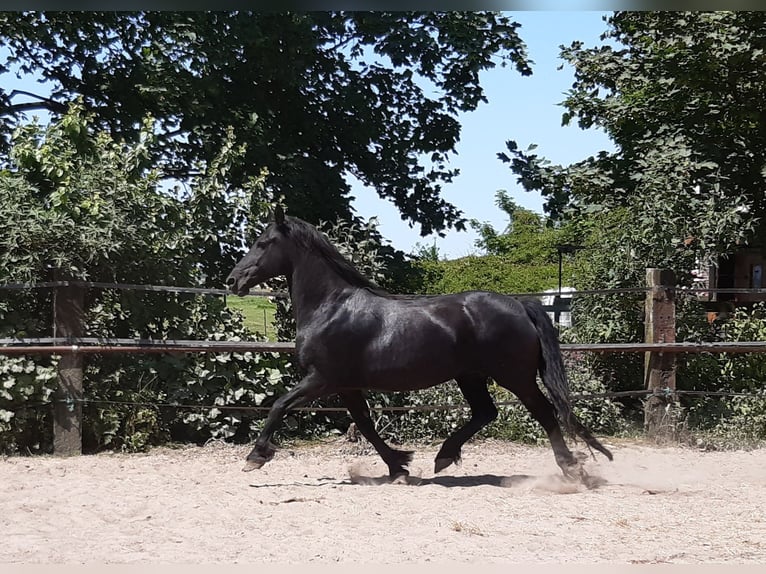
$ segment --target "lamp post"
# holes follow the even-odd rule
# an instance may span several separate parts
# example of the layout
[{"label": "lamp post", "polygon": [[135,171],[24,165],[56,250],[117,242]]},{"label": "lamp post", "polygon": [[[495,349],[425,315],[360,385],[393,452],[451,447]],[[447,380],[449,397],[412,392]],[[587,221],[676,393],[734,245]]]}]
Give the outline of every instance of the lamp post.
[{"label": "lamp post", "polygon": [[558,254],[558,294],[560,298],[562,291],[562,284],[563,254],[574,254],[576,251],[584,249],[584,247],[576,245],[568,244],[558,244],[554,247],[556,247]]}]

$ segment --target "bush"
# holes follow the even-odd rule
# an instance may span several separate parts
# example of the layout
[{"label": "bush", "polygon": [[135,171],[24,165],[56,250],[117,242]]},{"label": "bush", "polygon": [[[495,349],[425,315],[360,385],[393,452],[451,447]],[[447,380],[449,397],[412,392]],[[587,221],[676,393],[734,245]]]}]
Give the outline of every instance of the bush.
[{"label": "bush", "polygon": [[443,260],[439,261],[425,260],[416,262],[415,266],[422,270],[422,274],[420,292],[428,294],[454,293],[472,290],[487,290],[503,293],[524,293],[539,292],[556,287],[558,283],[558,265],[524,265],[515,263],[506,256],[498,255],[486,255],[484,256],[470,256],[454,260]]},{"label": "bush", "polygon": [[[687,408],[687,426],[700,434],[702,440],[718,446],[742,446],[758,444],[766,440],[766,355],[762,353],[733,353],[699,359],[707,368],[707,372],[699,378],[699,389],[728,393],[742,393],[750,396],[729,396],[696,398],[692,397],[684,401]],[[760,302],[749,307],[738,307],[729,319],[722,321],[717,327],[718,339],[727,342],[746,341],[766,341],[766,303]]]},{"label": "bush", "polygon": [[50,421],[42,407],[48,403],[55,388],[56,375],[56,360],[52,358],[41,362],[38,357],[24,356],[0,356],[0,453],[10,453],[22,450],[33,452],[45,450],[47,446],[46,442],[50,439]]},{"label": "bush", "polygon": [[[7,453],[22,450],[30,452],[45,450],[50,439],[52,423],[45,407],[56,387],[57,373],[57,358],[43,355],[0,355],[0,452]],[[9,338],[45,336],[51,315],[36,312],[41,306],[51,308],[52,299],[50,293],[22,291],[0,291],[0,337]]]},{"label": "bush", "polygon": [[[421,411],[415,410],[402,413],[386,413],[376,414],[377,425],[381,435],[394,442],[443,440],[470,417],[470,409]],[[498,407],[499,412],[498,419],[482,431],[479,436],[496,438],[531,443],[547,443],[548,439],[542,427],[510,391],[492,383],[489,390],[497,403],[512,403]],[[388,394],[376,393],[370,395],[369,403],[375,407],[443,405],[461,405],[466,403],[462,394],[454,381],[416,392]],[[615,434],[626,431],[628,426],[622,417],[622,409],[620,403],[605,397],[574,401],[574,412],[587,427],[597,434]],[[594,374],[584,357],[565,358],[572,395],[602,394],[606,392],[606,386]]]},{"label": "bush", "polygon": [[[136,451],[171,440],[203,442],[211,438],[229,438],[235,440],[251,440],[259,429],[265,413],[247,408],[267,404],[289,387],[290,380],[282,374],[290,370],[290,356],[273,353],[257,354],[244,353],[115,354],[87,355],[84,369],[83,446],[89,452],[105,448]],[[228,310],[221,298],[116,291],[110,290],[99,294],[86,315],[87,335],[106,338],[251,340],[256,337],[244,327],[239,313]],[[36,356],[0,356],[0,452],[51,451],[50,399],[57,384],[56,357]],[[156,404],[209,405],[206,409],[174,408]],[[11,325],[8,314],[0,321],[6,329]]]},{"label": "bush", "polygon": [[[84,384],[85,396],[90,401],[85,410],[84,446],[89,450],[104,448],[138,450],[170,440],[200,442],[213,438],[244,440],[252,439],[266,413],[247,409],[265,404],[283,392],[289,384],[281,373],[289,366],[289,356],[272,353],[196,353],[128,355],[106,355],[88,363]],[[94,332],[116,337],[140,336],[155,339],[253,340],[257,338],[242,325],[241,315],[227,308],[222,300],[217,298],[159,295],[150,292],[140,297],[144,303],[141,308],[148,309],[149,324],[145,323],[119,303],[121,299],[136,297],[133,293],[111,292],[103,302],[93,308],[88,324]],[[158,407],[156,403],[186,405],[208,405],[208,408]],[[115,314],[120,317],[119,321],[128,331],[115,329]]]}]

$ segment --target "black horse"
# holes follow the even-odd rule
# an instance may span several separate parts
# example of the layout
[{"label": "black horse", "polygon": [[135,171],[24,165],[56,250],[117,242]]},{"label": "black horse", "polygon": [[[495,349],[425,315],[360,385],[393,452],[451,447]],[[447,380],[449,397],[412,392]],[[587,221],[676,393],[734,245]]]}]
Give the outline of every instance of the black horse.
[{"label": "black horse", "polygon": [[[570,435],[580,437],[611,460],[613,455],[574,417],[569,400],[569,390],[556,332],[539,301],[519,299],[491,292],[474,291],[442,296],[394,296],[383,291],[359,273],[315,227],[297,218],[287,216],[277,207],[274,219],[226,279],[232,293],[246,295],[251,287],[277,276],[286,276],[297,325],[296,348],[299,364],[307,375],[273,404],[260,435],[247,459],[245,470],[259,468],[273,457],[276,448],[270,441],[286,412],[324,396],[338,394],[363,436],[371,443],[388,466],[391,478],[406,474],[413,452],[395,450],[385,443],[375,429],[362,390],[407,391],[430,387],[454,379],[471,409],[471,418],[445,440],[435,460],[435,473],[460,460],[462,444],[497,417],[497,409],[488,390],[489,377],[516,395],[548,434],[556,461],[566,476],[585,480],[587,475],[564,441],[559,421]],[[538,386],[535,378],[538,371],[552,401],[552,405]]]}]

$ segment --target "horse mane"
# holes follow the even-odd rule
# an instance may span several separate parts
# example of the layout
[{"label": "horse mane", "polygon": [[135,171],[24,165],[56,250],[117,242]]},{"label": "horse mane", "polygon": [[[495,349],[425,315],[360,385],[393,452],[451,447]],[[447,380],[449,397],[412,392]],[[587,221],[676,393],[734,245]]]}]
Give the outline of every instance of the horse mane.
[{"label": "horse mane", "polygon": [[321,256],[339,276],[353,286],[370,290],[376,294],[384,296],[390,296],[387,292],[362,274],[326,237],[312,225],[296,217],[289,216],[285,217],[285,225],[281,229],[299,245]]}]

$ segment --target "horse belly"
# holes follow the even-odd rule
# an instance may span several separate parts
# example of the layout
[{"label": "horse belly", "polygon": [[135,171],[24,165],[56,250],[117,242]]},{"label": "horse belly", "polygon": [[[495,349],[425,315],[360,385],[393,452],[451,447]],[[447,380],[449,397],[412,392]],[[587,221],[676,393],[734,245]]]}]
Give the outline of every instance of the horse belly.
[{"label": "horse belly", "polygon": [[457,348],[449,341],[437,339],[422,343],[396,344],[392,343],[371,345],[364,354],[360,368],[365,387],[370,389],[384,391],[388,390],[407,391],[427,388],[444,382],[458,375],[461,370],[459,362]]}]

